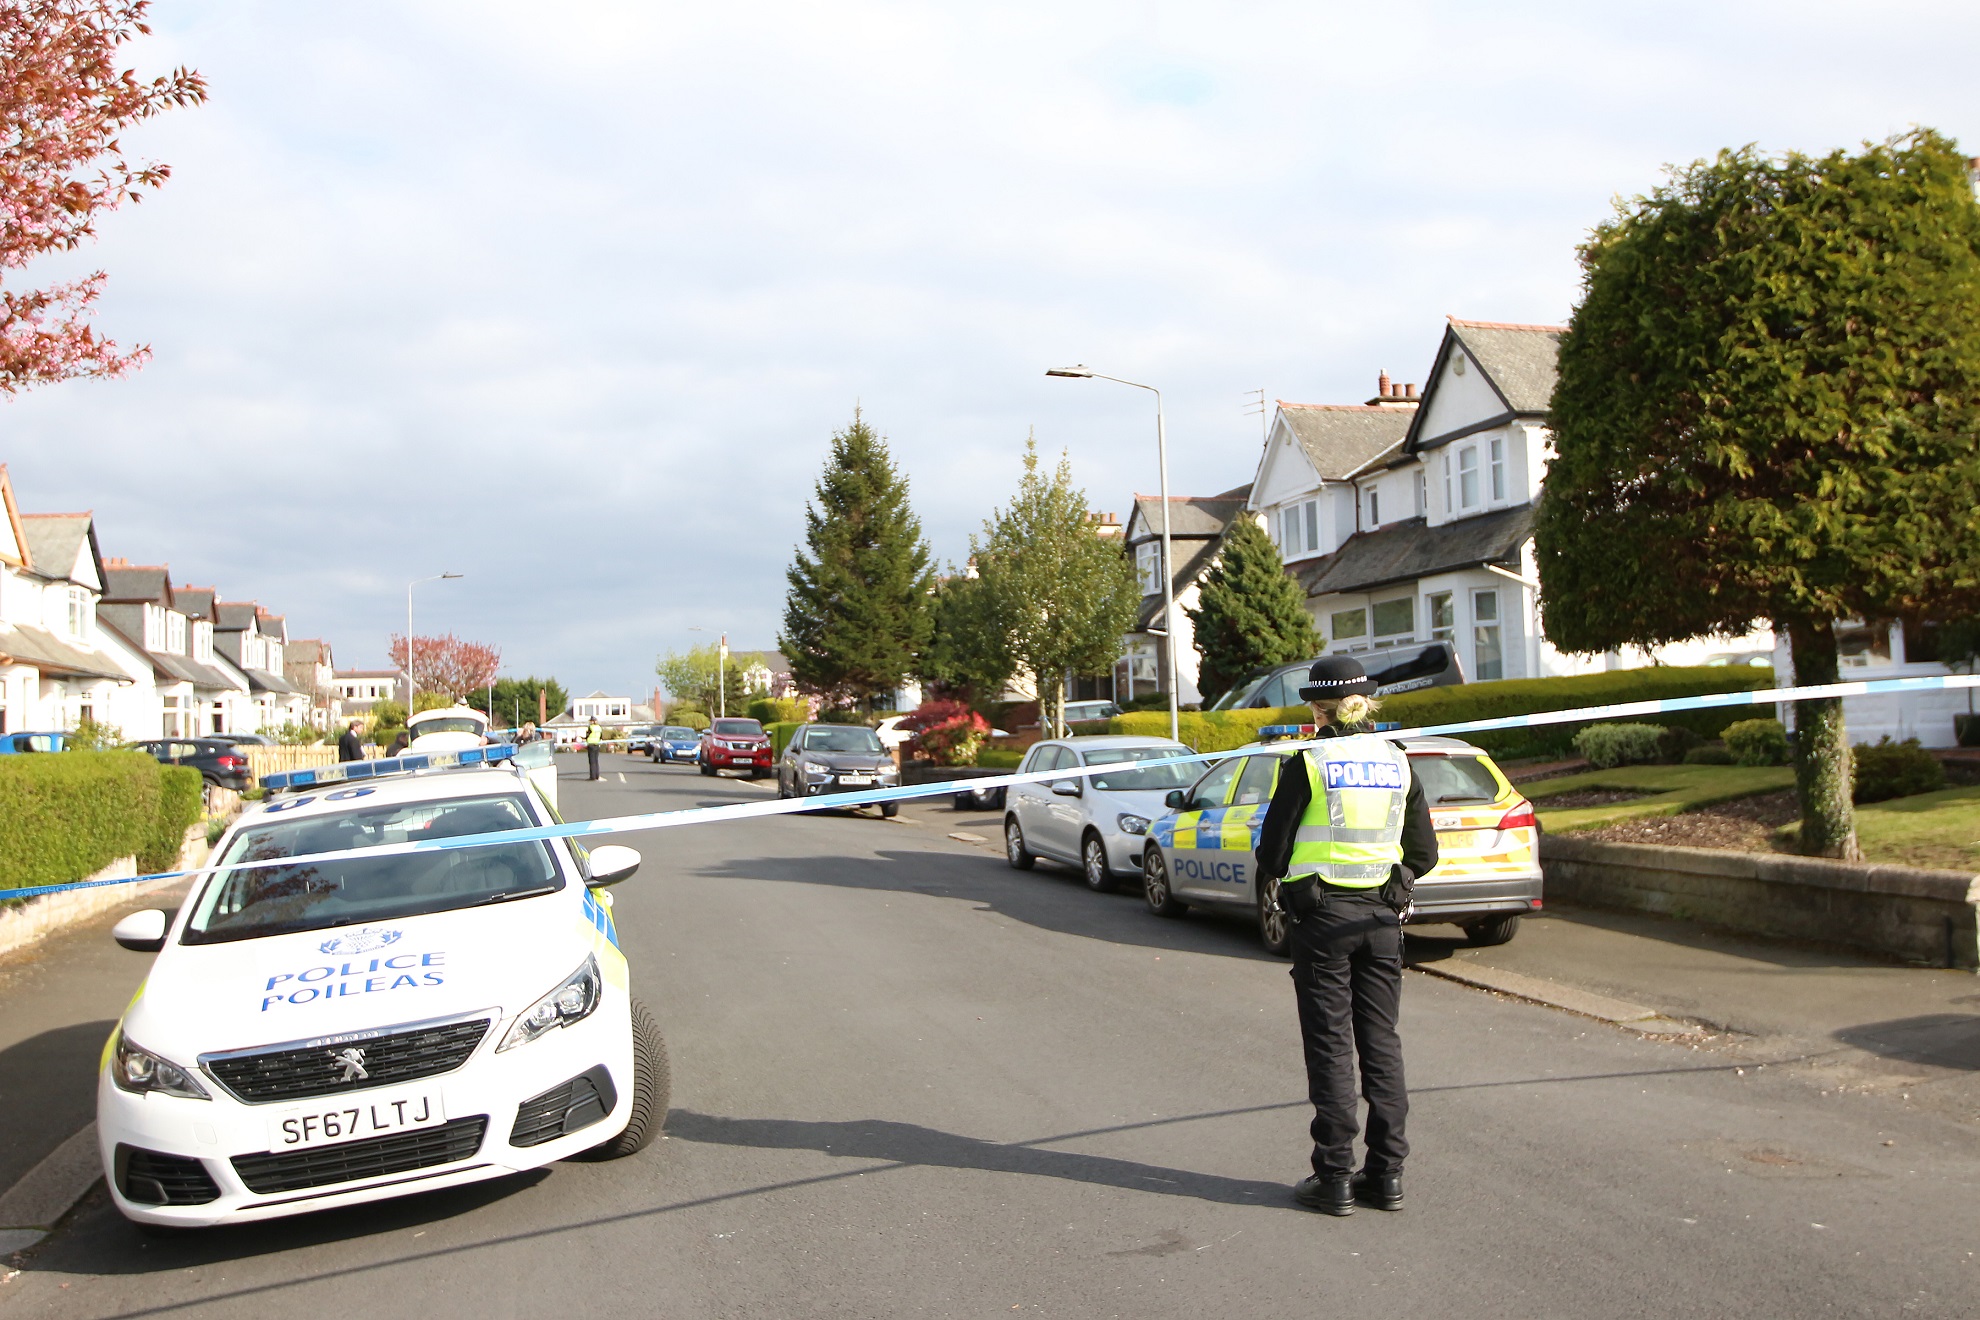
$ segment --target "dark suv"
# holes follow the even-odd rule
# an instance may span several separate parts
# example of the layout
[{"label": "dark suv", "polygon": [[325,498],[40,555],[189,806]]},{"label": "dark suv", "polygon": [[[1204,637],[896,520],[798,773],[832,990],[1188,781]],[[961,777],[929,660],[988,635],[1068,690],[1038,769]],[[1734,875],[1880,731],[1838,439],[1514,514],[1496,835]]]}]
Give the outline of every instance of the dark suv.
[{"label": "dark suv", "polygon": [[133,749],[146,752],[163,764],[197,768],[208,785],[244,792],[255,786],[248,759],[237,745],[216,738],[150,740],[133,744]]},{"label": "dark suv", "polygon": [[[778,789],[780,798],[808,797],[894,786],[900,781],[893,756],[883,745],[875,731],[863,726],[820,723],[802,725],[793,733],[778,767]],[[880,805],[883,816],[896,816],[899,805],[890,802]]]},{"label": "dark suv", "polygon": [[[1353,653],[1370,677],[1378,683],[1381,696],[1436,686],[1458,685],[1466,682],[1453,645],[1439,641],[1425,644],[1412,644]],[[1243,709],[1272,709],[1303,705],[1297,693],[1314,661],[1309,660],[1254,672],[1211,705],[1210,710]]]}]

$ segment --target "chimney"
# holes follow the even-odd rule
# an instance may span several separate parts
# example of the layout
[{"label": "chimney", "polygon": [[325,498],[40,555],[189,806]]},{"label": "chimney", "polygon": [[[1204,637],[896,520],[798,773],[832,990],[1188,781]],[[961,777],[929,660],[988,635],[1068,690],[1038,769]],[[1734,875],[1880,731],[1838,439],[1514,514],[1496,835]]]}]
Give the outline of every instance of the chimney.
[{"label": "chimney", "polygon": [[1384,370],[1379,373],[1377,397],[1388,397],[1392,391],[1391,376]]}]

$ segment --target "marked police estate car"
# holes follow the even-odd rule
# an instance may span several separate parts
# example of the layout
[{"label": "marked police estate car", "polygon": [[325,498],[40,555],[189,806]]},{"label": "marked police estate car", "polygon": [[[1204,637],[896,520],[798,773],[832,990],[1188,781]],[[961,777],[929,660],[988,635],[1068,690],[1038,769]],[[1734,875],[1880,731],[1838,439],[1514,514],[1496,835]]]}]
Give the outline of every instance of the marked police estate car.
[{"label": "marked police estate car", "polygon": [[263,784],[288,790],[245,814],[220,841],[214,865],[179,910],[136,912],[112,930],[120,944],[158,957],[103,1051],[98,1089],[99,1150],[117,1209],[137,1222],[193,1227],[274,1217],[486,1180],[586,1152],[618,1157],[644,1148],[665,1122],[670,1088],[664,1045],[648,1010],[631,996],[606,886],[632,875],[641,860],[632,849],[539,839],[451,849],[422,844],[552,824],[554,815],[500,745],[270,776]]},{"label": "marked police estate car", "polygon": [[[1474,945],[1503,944],[1515,936],[1521,914],[1541,908],[1543,880],[1538,853],[1538,823],[1530,804],[1480,748],[1450,737],[1423,737],[1400,742],[1426,795],[1441,854],[1440,864],[1415,882],[1412,924],[1456,923]],[[1190,788],[1169,793],[1170,812],[1151,824],[1143,857],[1144,898],[1156,915],[1179,916],[1193,904],[1255,911],[1263,945],[1276,955],[1288,952],[1289,926],[1276,905],[1277,881],[1261,889],[1257,881],[1255,853],[1280,768],[1293,752],[1273,749],[1269,741],[1241,749],[1203,774]],[[1311,725],[1262,728],[1264,739],[1312,738]]]}]

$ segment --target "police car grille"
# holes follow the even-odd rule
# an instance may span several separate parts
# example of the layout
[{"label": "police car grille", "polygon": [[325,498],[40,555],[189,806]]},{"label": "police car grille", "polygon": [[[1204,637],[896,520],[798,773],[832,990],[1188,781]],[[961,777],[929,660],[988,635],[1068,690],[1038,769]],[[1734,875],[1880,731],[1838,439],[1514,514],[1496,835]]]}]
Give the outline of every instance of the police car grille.
[{"label": "police car grille", "polygon": [[340,1047],[320,1046],[278,1049],[205,1060],[209,1072],[234,1095],[248,1103],[290,1100],[388,1085],[449,1072],[463,1065],[485,1035],[492,1020],[485,1018],[411,1030],[357,1042],[363,1053],[363,1077],[345,1075],[352,1070],[336,1059]]},{"label": "police car grille", "polygon": [[378,1177],[467,1160],[479,1151],[488,1122],[486,1115],[454,1120],[443,1125],[385,1137],[284,1153],[267,1153],[234,1157],[231,1163],[247,1189],[260,1196]]}]

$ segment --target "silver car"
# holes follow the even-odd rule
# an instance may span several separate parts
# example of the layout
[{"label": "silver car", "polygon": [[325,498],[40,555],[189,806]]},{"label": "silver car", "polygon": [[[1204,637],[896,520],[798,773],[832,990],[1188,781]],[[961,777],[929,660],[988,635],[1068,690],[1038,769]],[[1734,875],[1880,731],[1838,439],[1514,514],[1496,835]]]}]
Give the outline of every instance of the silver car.
[{"label": "silver car", "polygon": [[1080,868],[1089,888],[1111,892],[1124,876],[1138,876],[1149,825],[1164,814],[1166,794],[1194,781],[1199,766],[1188,764],[1136,768],[1139,762],[1189,754],[1189,748],[1165,738],[1098,734],[1038,742],[1029,751],[1019,770],[1036,771],[1104,765],[1121,767],[1098,774],[1010,786],[1006,797],[1005,836],[1007,859],[1011,867],[1030,870],[1039,856]]}]

